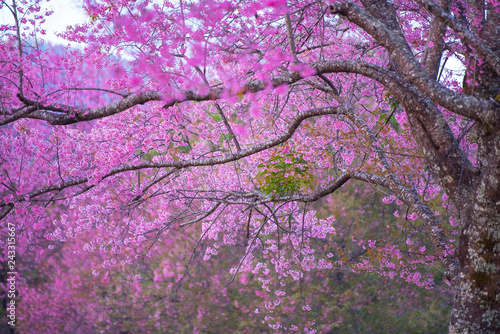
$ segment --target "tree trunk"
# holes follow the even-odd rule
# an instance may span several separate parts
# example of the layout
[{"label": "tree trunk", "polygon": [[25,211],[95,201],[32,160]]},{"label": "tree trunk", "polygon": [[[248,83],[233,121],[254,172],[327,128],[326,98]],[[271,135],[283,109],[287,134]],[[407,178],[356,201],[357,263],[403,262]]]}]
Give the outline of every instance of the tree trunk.
[{"label": "tree trunk", "polygon": [[[462,198],[464,210],[460,210],[462,224],[457,255],[460,267],[460,273],[456,283],[456,293],[450,321],[450,333],[500,333],[500,136],[497,129],[490,129],[489,124],[476,124],[475,131],[478,135],[478,166],[481,173],[473,185],[473,198]],[[478,32],[482,39],[496,54],[500,54],[500,14],[488,3],[484,9],[485,2],[481,1],[473,1],[468,4],[476,8],[477,13],[483,14],[481,27]],[[479,97],[491,99],[500,93],[500,76],[485,63],[475,68],[475,74],[478,79],[475,87],[470,93]]]},{"label": "tree trunk", "polygon": [[[463,198],[459,208],[462,223],[457,256],[459,262],[460,272],[455,284],[455,297],[450,322],[450,333],[500,333],[500,135],[491,133],[488,124],[476,124],[475,131],[478,135],[478,166],[481,172],[472,185],[473,198]],[[489,66],[483,66],[478,74],[481,79],[476,87],[475,95],[485,98],[492,98],[500,86],[500,78]],[[489,44],[498,48],[498,35],[496,35],[497,42]],[[490,19],[499,18],[499,14],[491,15]],[[492,30],[490,26],[486,25],[484,31]]]},{"label": "tree trunk", "polygon": [[455,297],[450,322],[450,333],[500,333],[500,211],[500,198],[491,198],[486,195],[488,187],[484,187],[485,183],[494,181],[498,184],[499,179],[483,177],[480,183],[470,210],[463,213],[462,221],[464,225],[460,236],[458,254],[460,269],[459,277],[455,280]]}]

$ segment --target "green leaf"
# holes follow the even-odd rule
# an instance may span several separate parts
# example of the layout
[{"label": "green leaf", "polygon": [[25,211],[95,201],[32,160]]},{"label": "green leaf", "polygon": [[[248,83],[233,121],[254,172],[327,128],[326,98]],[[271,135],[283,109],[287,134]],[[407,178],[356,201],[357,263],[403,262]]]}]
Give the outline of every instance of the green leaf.
[{"label": "green leaf", "polygon": [[153,157],[159,155],[157,149],[153,149],[148,152],[148,153],[143,155],[142,158],[142,159],[147,161],[151,161]]},{"label": "green leaf", "polygon": [[184,145],[186,146],[177,146],[176,148],[182,152],[185,153],[189,153],[191,149],[192,148],[188,145]]},{"label": "green leaf", "polygon": [[219,138],[219,142],[222,144],[225,141],[227,141],[231,139],[231,134],[227,133],[222,133],[224,134],[221,134]]},{"label": "green leaf", "polygon": [[393,101],[395,102],[390,103],[391,113],[399,106],[399,102],[397,101]]},{"label": "green leaf", "polygon": [[221,122],[222,120],[222,116],[219,114],[213,113],[215,114],[211,114],[211,117],[217,122]]},{"label": "green leaf", "polygon": [[400,127],[400,125],[398,121],[396,119],[394,115],[392,116],[391,116],[390,120],[389,120],[392,127],[397,131],[399,131]]}]

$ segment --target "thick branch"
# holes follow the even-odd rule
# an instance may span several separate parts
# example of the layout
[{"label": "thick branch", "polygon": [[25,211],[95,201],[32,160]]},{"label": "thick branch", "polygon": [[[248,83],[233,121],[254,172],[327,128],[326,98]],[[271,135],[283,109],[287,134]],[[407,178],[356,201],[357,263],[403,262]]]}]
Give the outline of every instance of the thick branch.
[{"label": "thick branch", "polygon": [[37,110],[36,107],[30,107],[24,108],[10,115],[4,117],[0,119],[0,126],[2,126],[16,121],[20,119],[28,117],[28,116],[36,110]]},{"label": "thick branch", "polygon": [[454,137],[452,132],[443,116],[431,100],[410,83],[400,77],[395,73],[371,63],[360,61],[345,60],[341,61],[330,61],[320,62],[313,64],[319,73],[328,73],[341,72],[356,73],[372,79],[382,84],[395,96],[397,100],[401,102],[409,112],[415,113],[422,121],[425,125],[429,133],[437,148],[448,148],[453,143]]},{"label": "thick branch", "polygon": [[[103,179],[123,172],[152,168],[161,168],[170,167],[178,169],[199,166],[210,166],[223,164],[235,161],[260,152],[281,144],[290,139],[302,122],[306,119],[317,116],[338,114],[345,112],[345,108],[341,106],[337,107],[331,107],[314,109],[300,113],[292,119],[288,128],[284,130],[283,134],[275,138],[242,150],[235,153],[217,157],[198,159],[194,159],[153,163],[154,162],[146,162],[136,165],[126,165],[112,169]],[[59,191],[88,182],[91,179],[88,177],[84,177],[76,180],[67,181],[56,185],[48,186],[38,190],[20,196],[8,203],[0,202],[0,207],[4,207],[14,202],[24,202],[28,198],[33,198],[43,194],[55,191]]]},{"label": "thick branch", "polygon": [[416,59],[403,38],[390,30],[382,23],[375,18],[369,13],[358,6],[353,2],[349,0],[342,2],[336,2],[330,6],[332,13],[343,15],[350,21],[357,25],[364,30],[379,42],[382,46],[388,50],[391,55],[397,62],[408,79],[434,102],[458,114],[478,121],[486,125],[491,132],[496,133],[500,131],[500,103],[471,96],[467,96],[460,94],[445,87],[436,82],[421,66]]},{"label": "thick branch", "polygon": [[[197,92],[188,90],[182,92],[183,96],[171,99],[166,98],[160,91],[146,91],[129,95],[118,101],[102,107],[94,108],[80,108],[61,104],[53,105],[45,105],[39,102],[31,100],[18,93],[18,98],[29,108],[6,117],[0,120],[0,126],[10,123],[22,118],[29,118],[43,120],[53,125],[67,125],[85,121],[89,121],[114,115],[127,110],[135,106],[144,104],[151,101],[158,101],[167,99],[168,102],[164,105],[164,109],[170,107],[178,103],[189,101],[207,101],[220,99],[224,93],[237,94],[262,91],[268,87],[268,82],[255,80],[249,82],[236,92],[232,92],[222,87],[215,88],[211,88],[207,93],[201,94]],[[271,81],[272,88],[284,84],[291,84],[302,79],[298,72],[295,72],[273,77]]]},{"label": "thick branch", "polygon": [[[161,100],[161,93],[156,91],[146,91],[139,93],[130,95],[118,101],[102,107],[94,108],[80,108],[64,105],[44,105],[38,102],[30,100],[25,97],[18,94],[18,98],[26,105],[35,108],[34,111],[27,115],[28,118],[44,120],[53,125],[65,125],[72,124],[84,121],[89,121],[113,115],[129,109],[137,105],[141,105],[151,101],[157,101]],[[2,118],[0,125],[6,124]]]},{"label": "thick branch", "polygon": [[[433,79],[439,81],[438,75],[445,44],[443,38],[446,32],[446,25],[438,18],[434,17],[431,22],[428,43],[424,52],[423,62],[426,70]],[[450,9],[451,1],[449,0],[440,0],[440,6],[446,10],[448,13]]]},{"label": "thick branch", "polygon": [[473,47],[475,52],[482,56],[492,67],[499,76],[500,74],[500,58],[486,45],[466,27],[461,24],[449,13],[445,11],[432,0],[416,0],[420,5],[452,29],[468,44]]},{"label": "thick branch", "polygon": [[295,38],[293,34],[290,15],[291,14],[287,13],[285,15],[285,19],[287,31],[287,35],[289,43],[290,50],[296,61],[298,61],[297,54],[296,46],[295,42]]}]

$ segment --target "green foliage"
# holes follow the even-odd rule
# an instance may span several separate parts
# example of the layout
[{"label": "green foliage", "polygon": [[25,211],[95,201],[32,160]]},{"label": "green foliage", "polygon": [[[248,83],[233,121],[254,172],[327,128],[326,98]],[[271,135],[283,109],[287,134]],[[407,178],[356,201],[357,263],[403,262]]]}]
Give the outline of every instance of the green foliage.
[{"label": "green foliage", "polygon": [[184,153],[189,153],[191,151],[191,147],[188,145],[180,145],[182,146],[177,146],[176,149],[177,149]]},{"label": "green foliage", "polygon": [[224,133],[219,136],[219,141],[220,145],[223,145],[224,142],[227,141],[231,140],[232,137],[230,133]]},{"label": "green foliage", "polygon": [[282,196],[308,189],[313,189],[314,177],[307,162],[303,159],[303,155],[285,154],[287,155],[278,155],[273,157],[266,163],[262,163],[257,166],[263,170],[258,174],[260,189],[264,194]]},{"label": "green foliage", "polygon": [[399,131],[400,127],[400,125],[398,121],[397,121],[395,117],[396,109],[399,105],[400,103],[393,97],[388,93],[387,92],[384,96],[384,100],[389,104],[389,109],[382,109],[380,108],[376,109],[376,110],[380,116],[379,117],[379,123],[384,123],[384,121],[386,125],[388,123],[395,129],[393,130]]},{"label": "green foliage", "polygon": [[222,120],[222,116],[220,114],[216,113],[211,113],[213,114],[210,114],[213,119],[217,122],[221,122]]},{"label": "green foliage", "polygon": [[153,157],[159,155],[159,151],[158,153],[157,149],[152,149],[147,153],[142,156],[142,159],[146,161],[151,161]]}]

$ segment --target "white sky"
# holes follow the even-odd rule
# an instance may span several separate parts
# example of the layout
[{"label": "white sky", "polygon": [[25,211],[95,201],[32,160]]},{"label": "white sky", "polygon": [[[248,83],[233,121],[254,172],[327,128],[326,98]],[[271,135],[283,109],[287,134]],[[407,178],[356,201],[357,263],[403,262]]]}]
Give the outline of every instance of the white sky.
[{"label": "white sky", "polygon": [[61,38],[56,36],[55,33],[64,31],[68,25],[73,25],[84,22],[86,18],[85,14],[82,8],[82,1],[76,0],[51,0],[48,4],[48,8],[54,11],[54,13],[46,19],[45,27],[47,34],[43,38],[53,43],[68,44],[68,42]]},{"label": "white sky", "polygon": [[[46,18],[46,22],[43,26],[47,33],[43,38],[45,40],[55,44],[60,44],[67,45],[69,42],[61,38],[56,36],[56,33],[64,31],[68,25],[73,25],[84,22],[86,18],[85,14],[82,8],[82,0],[51,0],[47,3],[42,3],[42,5],[54,11],[52,15]],[[0,24],[13,24],[14,21],[11,13],[5,5],[0,11]],[[10,1],[1,1],[6,3],[10,6],[12,2]]]}]

